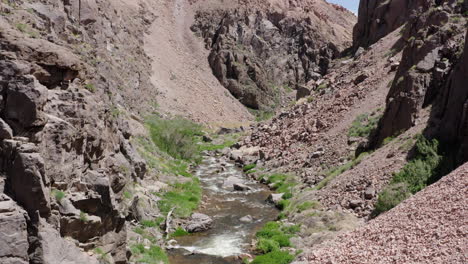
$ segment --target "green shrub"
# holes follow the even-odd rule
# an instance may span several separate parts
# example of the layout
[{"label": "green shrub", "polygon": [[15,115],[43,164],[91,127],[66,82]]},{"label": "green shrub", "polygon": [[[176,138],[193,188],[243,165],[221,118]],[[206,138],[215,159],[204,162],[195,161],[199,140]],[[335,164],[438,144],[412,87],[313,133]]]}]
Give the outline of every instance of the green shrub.
[{"label": "green shrub", "polygon": [[131,192],[129,191],[124,191],[123,193],[123,197],[128,200],[132,198],[133,196]]},{"label": "green shrub", "polygon": [[260,238],[257,243],[257,249],[264,253],[264,254],[272,251],[276,251],[280,249],[280,246],[278,242],[271,239],[261,238]]},{"label": "green shrub", "polygon": [[254,163],[246,165],[243,167],[243,171],[246,172],[255,168],[256,166],[256,164]]},{"label": "green shrub", "polygon": [[79,217],[80,221],[85,222],[89,221],[88,220],[88,216],[85,212],[81,211],[80,210],[80,214]]},{"label": "green shrub", "polygon": [[283,247],[292,247],[290,240],[291,237],[300,230],[300,226],[296,225],[289,226],[285,226],[277,222],[269,222],[264,225],[264,227],[255,234],[258,240],[257,245],[257,249],[265,254],[256,257],[251,263],[270,264],[283,264],[290,263],[295,257],[288,253],[280,250]]},{"label": "green shrub", "polygon": [[370,116],[366,114],[361,114],[363,115],[360,115],[353,121],[351,126],[348,132],[348,136],[351,137],[363,137],[368,138],[371,133],[371,132],[377,128],[378,122],[381,116],[382,115],[376,115]]},{"label": "green shrub", "polygon": [[438,154],[439,150],[439,144],[437,140],[428,140],[422,135],[418,137],[416,144],[416,154],[413,159],[404,166],[402,170],[393,176],[391,183],[406,183],[410,192],[414,194],[427,186],[430,179],[436,176],[440,172],[437,170],[443,158]]},{"label": "green shrub", "polygon": [[179,118],[168,120],[166,120],[156,117],[147,120],[147,125],[149,126],[151,138],[155,144],[160,150],[165,152],[176,159],[189,160],[193,161],[199,159],[200,154],[198,149],[196,137],[203,135],[201,128],[201,126],[185,119]]},{"label": "green shrub", "polygon": [[135,256],[137,260],[138,263],[155,264],[159,264],[162,262],[166,264],[169,263],[168,257],[167,256],[163,249],[157,246],[152,246],[148,249],[147,250],[143,244],[137,244],[132,246],[131,247],[131,251]]},{"label": "green shrub", "polygon": [[299,231],[299,226],[286,227],[277,222],[267,222],[264,227],[256,233],[256,237],[259,238],[271,239],[275,241],[279,244],[280,247],[287,247],[291,246],[291,244],[289,240],[293,235]]},{"label": "green shrub", "polygon": [[392,184],[384,189],[378,196],[378,199],[375,208],[374,214],[378,215],[379,214],[389,210],[396,206],[401,202],[408,198],[411,194],[408,189],[407,185],[404,183],[399,183],[397,184]]},{"label": "green shrub", "polygon": [[182,228],[180,227],[178,227],[171,235],[171,237],[177,237],[189,235],[189,232],[188,232]]},{"label": "green shrub", "polygon": [[56,201],[60,203],[63,198],[65,197],[65,193],[62,191],[54,189],[52,192],[52,193],[54,196],[56,200]]},{"label": "green shrub", "polygon": [[327,83],[324,83],[320,84],[317,88],[317,90],[323,90],[327,88],[328,86],[328,84]]},{"label": "green shrub", "polygon": [[439,155],[440,150],[438,141],[436,139],[430,140],[419,134],[415,146],[415,154],[411,160],[404,166],[400,172],[394,174],[389,186],[386,188],[379,194],[374,213],[376,215],[391,209],[407,198],[411,195],[423,189],[435,179],[439,178],[443,172],[440,169],[442,161],[442,156]]},{"label": "green shrub", "polygon": [[291,203],[290,200],[286,199],[282,199],[284,200],[280,200],[278,203],[277,208],[280,210],[285,210],[290,204]]},{"label": "green shrub", "polygon": [[158,203],[159,208],[162,213],[166,214],[173,208],[175,207],[174,214],[179,217],[187,217],[197,208],[200,201],[202,192],[201,189],[200,184],[198,179],[194,178],[192,181],[184,183],[177,183],[172,186],[172,190],[163,194],[161,199]]},{"label": "green shrub", "polygon": [[255,257],[255,259],[250,263],[253,264],[286,264],[291,263],[294,259],[295,257],[287,252],[276,250],[278,251],[273,251],[266,254]]},{"label": "green shrub", "polygon": [[[269,184],[273,183],[273,189],[278,192],[281,193],[291,193],[291,189],[297,184],[294,180],[292,176],[290,176],[283,174],[273,174],[268,177],[267,183]],[[292,194],[287,194],[290,195]]]},{"label": "green shrub", "polygon": [[85,85],[85,88],[89,91],[93,93],[96,92],[96,89],[94,85],[90,83],[89,83]]}]

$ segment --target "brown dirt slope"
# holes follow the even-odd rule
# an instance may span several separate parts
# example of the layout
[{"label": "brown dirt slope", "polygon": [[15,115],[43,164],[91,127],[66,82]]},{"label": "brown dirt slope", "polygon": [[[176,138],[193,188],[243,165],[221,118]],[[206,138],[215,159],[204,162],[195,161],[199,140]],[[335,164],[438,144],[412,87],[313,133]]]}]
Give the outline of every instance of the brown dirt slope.
[{"label": "brown dirt slope", "polygon": [[345,263],[350,264],[357,263],[361,264],[368,263],[448,263],[452,264],[461,263],[467,263],[468,246],[468,206],[466,202],[468,198],[468,162],[435,184],[434,184],[421,191],[392,210],[379,217],[367,225],[340,237],[319,249],[312,252],[309,256],[310,263]]},{"label": "brown dirt slope", "polygon": [[193,9],[186,0],[155,0],[148,3],[152,10],[157,16],[145,38],[145,50],[152,60],[152,72],[151,81],[158,91],[157,96],[158,110],[164,113],[183,116],[192,120],[215,126],[220,125],[239,125],[251,119],[249,112],[220,85],[216,78],[212,75],[207,61],[208,53],[203,47],[202,41],[196,38],[190,30],[193,18]]}]

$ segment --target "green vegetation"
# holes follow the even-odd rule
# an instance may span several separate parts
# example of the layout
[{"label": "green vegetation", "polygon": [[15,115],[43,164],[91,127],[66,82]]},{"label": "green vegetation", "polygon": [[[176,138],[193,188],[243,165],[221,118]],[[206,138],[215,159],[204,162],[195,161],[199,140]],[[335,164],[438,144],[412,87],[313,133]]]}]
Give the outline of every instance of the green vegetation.
[{"label": "green vegetation", "polygon": [[246,165],[243,167],[243,171],[246,172],[247,172],[254,169],[255,167],[256,169],[256,164],[254,163]]},{"label": "green vegetation", "polygon": [[18,30],[24,33],[28,32],[27,31],[27,25],[22,23],[18,23],[15,25]]},{"label": "green vegetation", "polygon": [[281,250],[281,248],[286,247],[291,247],[292,245],[289,239],[295,235],[300,229],[299,225],[287,226],[283,225],[278,222],[267,222],[263,228],[256,233],[256,236],[258,240],[257,245],[257,250],[264,254],[256,257],[250,264],[286,264],[291,262],[294,260],[294,256],[285,251]]},{"label": "green vegetation", "polygon": [[184,183],[176,183],[172,186],[172,190],[161,195],[162,200],[158,201],[158,205],[162,213],[167,214],[174,207],[174,215],[181,217],[186,217],[190,216],[191,212],[198,207],[201,197],[202,192],[199,181],[196,177],[192,181]]},{"label": "green vegetation", "polygon": [[81,211],[80,210],[79,220],[83,222],[87,222],[88,220],[88,216],[85,212]]},{"label": "green vegetation", "polygon": [[300,204],[296,207],[298,212],[302,212],[307,210],[310,209],[315,208],[313,209],[318,208],[319,204],[317,201],[307,201]]},{"label": "green vegetation", "polygon": [[387,187],[379,194],[374,213],[377,215],[381,213],[389,210],[396,206],[401,202],[410,197],[411,195],[406,184],[404,183],[399,183],[397,184],[393,184]]},{"label": "green vegetation", "polygon": [[398,51],[395,49],[391,49],[391,50],[385,53],[384,56],[387,57],[391,57],[395,55]]},{"label": "green vegetation", "polygon": [[287,252],[283,251],[276,250],[263,255],[258,256],[249,264],[286,264],[291,263],[294,259],[295,257]]},{"label": "green vegetation", "polygon": [[326,177],[314,188],[318,190],[319,190],[326,186],[327,184],[337,176],[348,170],[353,168],[359,164],[361,163],[361,161],[370,153],[364,152],[363,152],[356,158],[338,167],[334,168],[330,170],[326,173]]},{"label": "green vegetation", "polygon": [[171,235],[171,237],[177,237],[182,236],[189,235],[189,232],[188,232],[182,228],[180,227],[178,227]]},{"label": "green vegetation", "polygon": [[123,196],[125,199],[129,199],[128,200],[133,198],[133,196],[131,192],[129,191],[125,191],[123,192]]},{"label": "green vegetation", "polygon": [[60,203],[63,198],[65,197],[65,193],[62,191],[55,189],[51,191],[53,192],[52,193],[56,200],[56,201]]},{"label": "green vegetation", "polygon": [[168,257],[164,251],[164,250],[159,247],[154,245],[148,249],[147,250],[143,244],[137,244],[132,246],[131,247],[131,251],[134,255],[137,260],[138,263],[155,264],[160,264],[161,262],[167,264],[169,263]]},{"label": "green vegetation", "polygon": [[140,222],[141,226],[145,228],[152,228],[159,227],[161,224],[165,219],[164,217],[157,217],[156,219],[152,220],[144,220]]},{"label": "green vegetation", "polygon": [[317,88],[318,91],[326,89],[328,86],[328,84],[327,83],[324,83],[320,84]]},{"label": "green vegetation", "polygon": [[236,143],[238,135],[231,135],[229,139],[226,139],[223,143],[219,144],[215,144],[206,142],[202,144],[199,145],[199,150],[202,151],[211,151],[223,149],[229,147],[230,147]]},{"label": "green vegetation", "polygon": [[199,150],[197,146],[197,136],[203,135],[201,128],[201,126],[185,119],[177,118],[169,120],[165,120],[157,117],[153,117],[146,122],[150,130],[151,139],[159,149],[176,159],[191,161],[199,159]]},{"label": "green vegetation", "polygon": [[267,184],[273,184],[273,185],[272,189],[279,193],[283,193],[288,197],[292,197],[292,188],[297,184],[292,176],[289,175],[276,173],[269,176],[268,176],[267,180]]},{"label": "green vegetation", "polygon": [[411,160],[406,164],[400,172],[394,174],[389,186],[379,193],[378,199],[374,213],[376,215],[391,209],[407,198],[412,194],[416,193],[435,181],[446,172],[441,167],[443,165],[443,158],[439,153],[441,152],[438,141],[436,139],[430,140],[419,134],[415,146],[415,154]]},{"label": "green vegetation", "polygon": [[265,121],[270,119],[274,117],[275,113],[274,111],[259,110],[248,108],[248,109],[251,114],[255,116],[255,120],[258,122]]},{"label": "green vegetation", "polygon": [[369,115],[367,114],[360,114],[352,123],[352,125],[348,132],[348,136],[351,137],[363,137],[367,138],[372,132],[374,130],[377,128],[378,122],[381,116],[380,114]]},{"label": "green vegetation", "polygon": [[192,173],[188,172],[189,166],[187,163],[181,160],[171,160],[164,163],[161,163],[161,171],[165,173],[169,173],[175,175],[180,175],[186,177],[192,177]]},{"label": "green vegetation", "polygon": [[100,262],[101,263],[109,263],[108,257],[108,253],[104,252],[105,251],[101,248],[98,247],[93,250]]},{"label": "green vegetation", "polygon": [[90,83],[89,83],[85,85],[85,88],[89,91],[93,93],[96,92],[96,89],[94,85]]}]

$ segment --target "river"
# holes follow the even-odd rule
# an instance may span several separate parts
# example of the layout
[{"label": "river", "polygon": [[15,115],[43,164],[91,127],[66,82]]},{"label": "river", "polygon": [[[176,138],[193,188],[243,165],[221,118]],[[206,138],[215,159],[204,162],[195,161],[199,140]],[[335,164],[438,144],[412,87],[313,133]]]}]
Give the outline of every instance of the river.
[{"label": "river", "polygon": [[[271,192],[263,185],[252,180],[231,162],[227,161],[222,157],[216,157],[206,156],[203,161],[197,168],[195,174],[200,179],[203,192],[203,204],[197,212],[210,216],[213,220],[213,227],[207,231],[176,238],[178,245],[176,249],[169,250],[169,264],[226,264],[243,263],[237,256],[247,253],[251,254],[251,243],[256,231],[262,227],[266,222],[276,219],[279,211],[265,201]],[[234,191],[232,182],[242,182],[251,189],[247,191]],[[245,216],[251,216],[252,221],[240,221]]]}]

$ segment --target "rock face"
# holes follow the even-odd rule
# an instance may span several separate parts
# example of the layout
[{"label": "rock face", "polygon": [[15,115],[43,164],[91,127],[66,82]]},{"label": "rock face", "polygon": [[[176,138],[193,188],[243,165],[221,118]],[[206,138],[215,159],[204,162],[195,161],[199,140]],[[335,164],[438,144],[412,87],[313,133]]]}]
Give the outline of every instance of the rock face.
[{"label": "rock face", "polygon": [[353,45],[356,49],[360,47],[368,47],[380,39],[407,22],[408,18],[425,12],[431,7],[438,5],[444,1],[426,0],[362,0],[359,5],[358,16],[358,21],[353,30]]},{"label": "rock face", "polygon": [[0,262],[7,264],[19,263],[24,264],[29,263],[28,249],[29,247],[27,229],[27,223],[28,217],[26,212],[14,202],[14,201],[4,194],[0,194],[0,232],[1,236],[0,243]]},{"label": "rock face", "polygon": [[438,138],[447,145],[453,146],[454,155],[456,163],[460,164],[468,160],[468,137],[466,136],[468,131],[468,110],[467,106],[468,100],[467,80],[468,72],[468,31],[465,40],[464,50],[459,63],[454,68],[446,84],[441,91],[439,97],[435,103],[433,112],[434,136]]},{"label": "rock face", "polygon": [[403,50],[402,58],[386,100],[387,106],[376,133],[371,141],[371,145],[376,146],[381,144],[385,138],[393,136],[406,130],[415,124],[421,110],[436,101],[440,101],[438,96],[451,75],[454,68],[459,63],[463,49],[462,45],[465,33],[464,22],[457,19],[463,9],[451,2],[447,2],[439,7],[434,4],[432,9],[420,15],[409,20],[401,37],[408,43]]},{"label": "rock face", "polygon": [[[130,104],[142,110],[149,104],[134,103],[143,99],[144,91],[154,89],[149,83],[149,59],[142,50],[143,31],[152,18],[141,6],[109,6],[109,1],[64,1],[49,0],[17,3],[14,9],[9,1],[0,3],[0,9],[10,15],[0,17],[0,217],[0,263],[98,263],[97,259],[84,252],[99,247],[104,249],[110,263],[127,263],[125,216],[129,213],[122,201],[124,187],[131,182],[143,179],[146,173],[146,164],[130,141],[132,134],[126,118],[116,113],[119,105],[131,109]],[[135,58],[135,62],[125,59],[128,55]],[[139,89],[140,94],[134,92]]]},{"label": "rock face", "polygon": [[[205,40],[206,46],[210,51],[209,62],[214,74],[225,88],[246,106],[255,109],[266,109],[275,108],[281,101],[281,97],[291,89],[297,89],[299,84],[304,84],[312,80],[317,80],[327,72],[330,61],[338,56],[340,50],[349,38],[350,26],[354,20],[354,16],[347,11],[338,9],[334,6],[322,1],[303,1],[303,6],[299,7],[292,4],[284,6],[280,9],[271,7],[265,8],[258,8],[262,5],[268,5],[267,2],[257,5],[242,4],[238,9],[218,10],[198,13],[192,29]],[[325,14],[340,20],[341,24],[328,23],[323,25],[319,19],[327,19]],[[326,35],[327,30],[335,30],[339,36]]]}]

